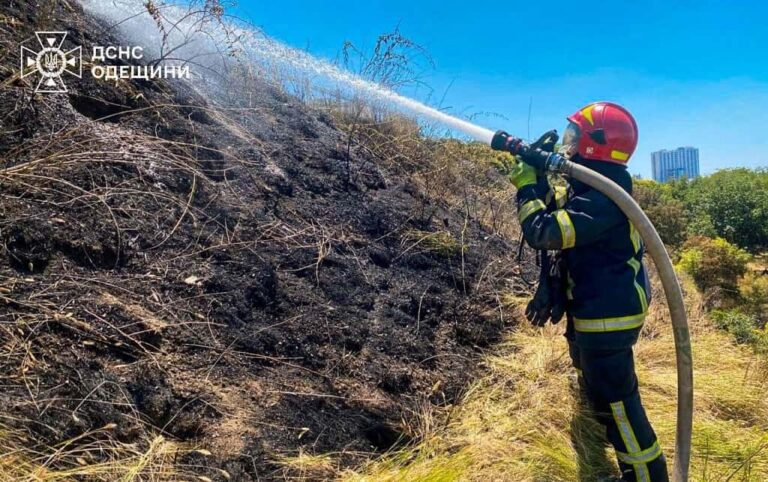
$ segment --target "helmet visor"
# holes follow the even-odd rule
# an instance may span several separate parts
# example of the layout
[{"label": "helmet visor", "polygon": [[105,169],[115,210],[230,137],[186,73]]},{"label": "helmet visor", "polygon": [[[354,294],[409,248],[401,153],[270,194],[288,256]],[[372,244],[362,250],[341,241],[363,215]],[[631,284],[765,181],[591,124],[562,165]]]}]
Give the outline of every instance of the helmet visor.
[{"label": "helmet visor", "polygon": [[578,152],[578,146],[581,135],[581,132],[577,124],[570,122],[564,133],[562,141],[562,146],[559,153],[569,158]]}]

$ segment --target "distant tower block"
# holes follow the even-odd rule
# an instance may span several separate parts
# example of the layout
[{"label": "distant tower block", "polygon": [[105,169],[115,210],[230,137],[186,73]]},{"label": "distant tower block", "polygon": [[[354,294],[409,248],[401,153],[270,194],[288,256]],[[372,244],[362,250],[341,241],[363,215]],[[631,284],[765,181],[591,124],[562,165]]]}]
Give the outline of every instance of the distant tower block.
[{"label": "distant tower block", "polygon": [[651,153],[653,179],[661,183],[674,179],[687,178],[692,179],[700,175],[699,166],[699,149],[692,147],[681,147],[671,150],[662,150]]}]

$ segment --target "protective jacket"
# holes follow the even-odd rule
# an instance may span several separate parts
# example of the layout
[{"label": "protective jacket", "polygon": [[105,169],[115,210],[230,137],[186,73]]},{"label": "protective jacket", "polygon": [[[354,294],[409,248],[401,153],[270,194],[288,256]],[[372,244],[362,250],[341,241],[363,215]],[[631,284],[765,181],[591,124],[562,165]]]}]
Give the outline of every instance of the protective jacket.
[{"label": "protective jacket", "polygon": [[[562,250],[567,280],[567,311],[575,329],[575,341],[577,345],[605,348],[631,346],[635,341],[645,318],[650,300],[650,290],[646,271],[642,263],[644,249],[640,236],[616,204],[603,194],[573,179],[564,195],[556,195],[542,176],[536,184],[525,186],[517,192],[518,215],[526,242],[535,249]],[[581,159],[577,157],[575,161],[605,175],[631,194],[632,188],[631,176],[623,165]]]}]

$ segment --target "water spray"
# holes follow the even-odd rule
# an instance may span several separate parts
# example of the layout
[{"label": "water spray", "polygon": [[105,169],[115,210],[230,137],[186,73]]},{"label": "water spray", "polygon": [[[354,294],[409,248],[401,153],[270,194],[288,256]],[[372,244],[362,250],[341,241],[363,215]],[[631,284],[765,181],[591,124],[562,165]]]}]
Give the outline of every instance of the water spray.
[{"label": "water spray", "polygon": [[[230,62],[245,60],[255,66],[272,65],[290,69],[296,72],[315,75],[334,85],[362,95],[369,100],[376,100],[460,131],[476,140],[490,145],[495,132],[445,113],[339,68],[327,61],[313,57],[306,52],[289,47],[253,29],[230,26],[229,31],[215,25],[208,25],[206,31],[192,36],[183,30],[186,23],[194,25],[197,19],[188,16],[184,7],[164,3],[164,13],[168,20],[167,39],[159,35],[156,20],[147,14],[144,0],[81,0],[86,10],[118,27],[125,38],[145,46],[145,53],[151,53],[153,48],[167,40],[181,42],[174,56],[178,58],[195,58],[205,71],[226,71]],[[603,193],[618,205],[643,238],[645,245],[659,272],[671,315],[676,350],[678,389],[677,426],[673,475],[675,482],[687,482],[688,476],[692,429],[693,389],[692,361],[689,332],[682,292],[672,264],[664,245],[649,219],[630,195],[610,179],[583,166],[574,163],[559,155],[528,148],[525,160],[543,171],[554,172],[576,179]],[[234,30],[244,57],[231,61],[219,55],[219,48]],[[216,84],[208,81],[208,87]]]},{"label": "water spray", "polygon": [[[490,144],[494,132],[399,94],[381,85],[344,70],[326,60],[317,58],[304,51],[290,47],[252,28],[232,25],[205,24],[205,32],[200,30],[199,18],[190,16],[185,6],[164,2],[161,6],[166,31],[164,35],[158,31],[157,20],[148,14],[144,0],[81,0],[85,10],[118,27],[122,35],[129,41],[142,45],[147,60],[162,58],[158,45],[165,43],[174,47],[174,59],[195,59],[195,73],[202,77],[207,89],[212,90],[216,82],[215,76],[220,75],[238,62],[243,62],[266,72],[279,69],[341,88],[359,95],[369,101],[377,101],[405,112],[409,112],[423,119],[431,120],[466,134],[475,140]],[[221,55],[221,45],[232,45],[235,37],[233,48],[238,54],[230,58]]]}]

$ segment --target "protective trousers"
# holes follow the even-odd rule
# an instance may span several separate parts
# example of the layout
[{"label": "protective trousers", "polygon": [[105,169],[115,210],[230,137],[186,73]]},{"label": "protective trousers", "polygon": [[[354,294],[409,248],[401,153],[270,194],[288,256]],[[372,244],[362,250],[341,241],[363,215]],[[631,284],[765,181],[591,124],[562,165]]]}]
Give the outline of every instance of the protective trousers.
[{"label": "protective trousers", "polygon": [[570,319],[566,334],[573,364],[580,376],[580,381],[599,422],[605,426],[607,439],[614,447],[622,474],[622,480],[637,482],[669,482],[666,463],[653,429],[642,406],[634,364],[632,345],[607,349],[598,349],[576,345],[574,339],[573,326]]}]

